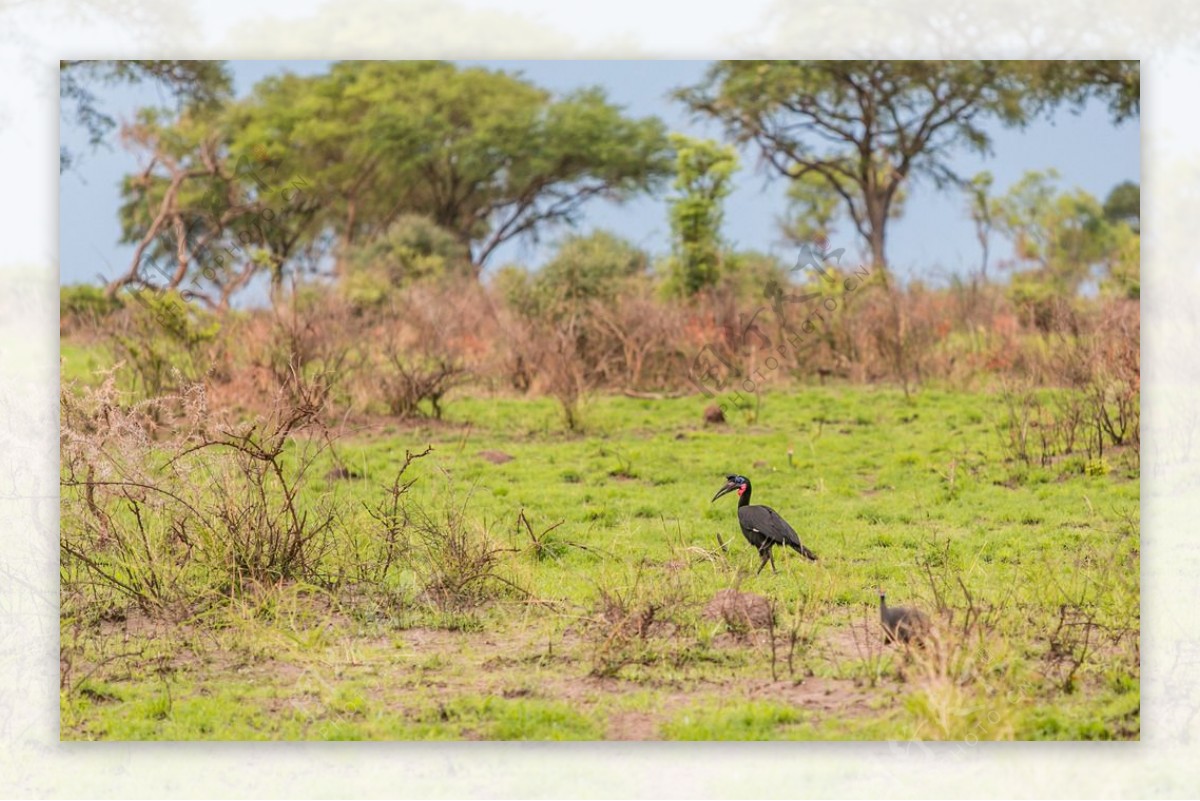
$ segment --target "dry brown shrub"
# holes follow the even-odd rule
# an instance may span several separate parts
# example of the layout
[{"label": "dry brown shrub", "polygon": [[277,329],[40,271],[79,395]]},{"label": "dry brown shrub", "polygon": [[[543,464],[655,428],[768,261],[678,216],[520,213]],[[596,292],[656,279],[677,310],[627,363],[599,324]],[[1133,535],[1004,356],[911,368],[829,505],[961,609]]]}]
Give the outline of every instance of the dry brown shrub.
[{"label": "dry brown shrub", "polygon": [[627,666],[652,664],[665,657],[667,649],[663,643],[656,644],[655,640],[673,635],[678,631],[677,617],[688,604],[683,587],[675,580],[658,584],[644,580],[644,565],[639,565],[631,581],[623,586],[600,586],[596,611],[584,620],[584,634],[593,646],[592,675],[598,677],[615,677]]},{"label": "dry brown shrub", "polygon": [[[324,395],[330,417],[351,414],[439,417],[456,389],[468,385],[484,393],[518,392],[551,395],[561,403],[567,427],[580,428],[587,399],[594,392],[726,394],[742,388],[746,377],[761,373],[755,389],[787,386],[790,380],[896,384],[909,392],[930,381],[971,388],[994,386],[995,377],[1026,381],[1037,387],[1076,387],[1092,396],[1092,422],[1107,444],[1138,442],[1139,342],[1137,301],[1057,298],[1038,314],[1015,304],[1004,288],[974,279],[943,288],[882,286],[868,280],[853,291],[822,296],[820,317],[811,317],[815,302],[800,299],[813,287],[790,287],[786,302],[721,286],[685,301],[660,297],[649,282],[632,281],[610,296],[522,305],[491,286],[469,281],[455,284],[430,280],[394,290],[380,307],[350,307],[332,288],[310,284],[279,295],[274,308],[227,312],[213,340],[193,343],[177,380],[168,361],[143,360],[150,383],[165,391],[176,381],[205,380],[214,406],[250,415],[265,413],[281,389],[294,401]],[[128,336],[127,308],[104,318],[105,336]],[[162,348],[139,348],[151,357]]]},{"label": "dry brown shrub", "polygon": [[770,601],[763,597],[752,593],[744,593],[729,588],[717,592],[704,609],[703,616],[709,619],[723,621],[729,630],[736,633],[744,633],[754,629],[766,629],[773,626],[775,612]]}]

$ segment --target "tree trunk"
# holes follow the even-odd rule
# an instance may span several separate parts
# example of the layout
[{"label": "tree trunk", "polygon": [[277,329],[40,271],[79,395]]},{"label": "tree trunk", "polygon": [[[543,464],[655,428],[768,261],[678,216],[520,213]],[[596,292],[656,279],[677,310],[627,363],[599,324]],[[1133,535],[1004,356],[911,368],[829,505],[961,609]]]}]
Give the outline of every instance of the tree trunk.
[{"label": "tree trunk", "polygon": [[874,227],[870,233],[870,246],[872,255],[873,267],[886,277],[887,267],[885,248],[885,233],[883,227]]},{"label": "tree trunk", "polygon": [[890,281],[886,253],[886,226],[894,187],[880,186],[873,173],[869,173],[866,180],[861,186],[864,196],[864,219],[866,230],[861,232],[865,234],[871,251],[872,267],[879,275],[884,287],[890,287]]},{"label": "tree trunk", "polygon": [[869,220],[868,241],[871,252],[873,268],[879,275],[885,287],[890,285],[890,277],[886,254],[886,233],[887,211],[883,204],[879,204],[879,209],[873,209]]}]

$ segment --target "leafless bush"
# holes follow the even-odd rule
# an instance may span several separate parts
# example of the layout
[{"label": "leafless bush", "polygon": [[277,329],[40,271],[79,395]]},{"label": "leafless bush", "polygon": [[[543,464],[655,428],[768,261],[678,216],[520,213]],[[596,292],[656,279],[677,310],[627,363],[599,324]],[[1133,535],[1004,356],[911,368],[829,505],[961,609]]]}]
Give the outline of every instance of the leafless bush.
[{"label": "leafless bush", "polygon": [[396,417],[407,418],[423,415],[421,404],[428,401],[434,419],[441,419],[442,411],[441,402],[446,393],[465,378],[467,372],[460,365],[442,358],[423,359],[409,357],[400,349],[389,348],[385,354],[391,369],[379,376],[381,391],[390,413]]},{"label": "leafless bush", "polygon": [[1139,317],[1136,304],[1126,302],[1107,309],[1098,324],[1097,341],[1092,357],[1094,366],[1089,389],[1097,424],[1114,445],[1132,444],[1136,446],[1140,441],[1140,386]]},{"label": "leafless bush", "polygon": [[662,649],[655,645],[654,638],[674,633],[677,628],[675,618],[685,604],[685,594],[677,584],[655,587],[644,582],[643,566],[639,565],[631,582],[623,587],[600,587],[598,595],[598,609],[584,621],[585,632],[593,647],[591,675],[598,677],[615,677],[627,666],[653,664],[663,657]]},{"label": "leafless bush", "polygon": [[1047,463],[1049,455],[1055,452],[1059,454],[1070,454],[1075,452],[1083,432],[1087,411],[1085,398],[1075,391],[1067,390],[1056,394],[1053,403],[1052,413],[1054,425],[1044,428],[1041,435],[1042,441],[1043,464]]},{"label": "leafless bush", "polygon": [[[406,477],[412,464],[433,452],[430,445],[420,452],[406,450],[404,460],[390,483],[384,487],[384,497],[374,503],[363,502],[363,507],[374,523],[365,542],[365,549],[350,560],[356,571],[355,582],[378,586],[383,585],[392,569],[400,563],[400,558],[409,546],[407,531],[410,516],[407,497],[416,479]],[[360,541],[356,538],[352,541],[357,546]]]},{"label": "leafless bush", "polygon": [[561,520],[545,528],[539,533],[535,533],[534,527],[522,508],[518,514],[516,523],[517,535],[523,528],[530,542],[528,550],[538,562],[550,559],[558,559],[565,555],[569,548],[574,548],[591,554],[600,555],[611,558],[609,554],[598,548],[586,546],[559,536],[555,531],[565,521]]},{"label": "leafless bush", "polygon": [[[1042,634],[1045,644],[1042,660],[1044,674],[1063,692],[1070,693],[1077,689],[1081,672],[1090,667],[1111,670],[1122,665],[1132,671],[1137,671],[1139,622],[1137,552],[1122,535],[1115,539],[1106,536],[1106,546],[1078,551],[1070,571],[1064,571],[1053,565],[1046,565],[1048,579],[1042,588],[1042,602],[1057,611]],[[1129,650],[1121,656],[1122,647]],[[1132,530],[1136,535],[1136,525],[1131,525]]]},{"label": "leafless bush", "polygon": [[907,704],[919,722],[919,728],[932,727],[925,737],[952,739],[1001,739],[1012,735],[1012,699],[1008,696],[1013,686],[1026,687],[1022,654],[1013,644],[1022,640],[1009,637],[1005,626],[1016,587],[1009,587],[998,601],[986,601],[978,597],[949,559],[949,542],[943,553],[928,554],[918,562],[926,578],[935,609],[930,616],[930,626],[918,642],[906,645],[902,676],[913,688]]},{"label": "leafless bush", "polygon": [[468,381],[474,372],[472,365],[481,362],[481,352],[491,326],[490,314],[479,288],[454,290],[448,287],[417,286],[395,293],[389,306],[371,314],[365,337],[367,356],[362,378],[378,395],[391,415],[406,418],[428,415],[440,420],[443,400],[448,392]]},{"label": "leafless bush", "polygon": [[355,328],[345,306],[332,295],[310,295],[293,291],[285,302],[277,304],[273,309],[263,352],[251,358],[268,371],[273,380],[272,388],[285,394],[290,402],[298,406],[325,407],[351,368],[350,359]]},{"label": "leafless bush", "polygon": [[[273,413],[256,423],[227,426],[210,414],[204,389],[197,384],[182,395],[127,405],[111,380],[97,389],[63,389],[61,430],[63,521],[60,541],[64,592],[86,586],[98,608],[113,607],[121,597],[150,611],[160,611],[215,594],[235,594],[248,584],[297,578],[317,579],[338,520],[333,505],[323,498],[309,500],[301,498],[312,464],[325,445],[318,439],[298,436],[299,431],[315,424],[322,408],[314,405],[296,405],[281,396]],[[166,413],[174,416],[164,424],[147,422]],[[151,430],[167,432],[151,440]]]},{"label": "leafless bush", "polygon": [[1094,604],[1076,603],[1060,603],[1055,627],[1047,637],[1047,647],[1044,658],[1046,668],[1065,692],[1072,692],[1075,688],[1076,675],[1094,649],[1099,633],[1096,622],[1097,613]]},{"label": "leafless bush", "polygon": [[612,342],[605,349],[609,354],[601,380],[610,387],[636,391],[670,390],[681,388],[691,353],[685,340],[685,313],[677,306],[663,304],[641,293],[630,293],[621,296],[612,304],[596,303],[593,312],[596,339],[607,338]]},{"label": "leafless bush", "polygon": [[770,647],[772,676],[775,681],[779,680],[779,659],[780,645],[785,647],[783,662],[791,679],[798,681],[798,673],[811,675],[811,671],[802,671],[803,661],[798,656],[803,657],[815,642],[817,630],[819,626],[819,601],[813,593],[805,590],[797,600],[796,604],[788,616],[779,615],[777,608],[773,608],[768,632]]},{"label": "leafless bush", "polygon": [[1064,418],[1090,430],[1079,435],[1090,456],[1102,457],[1105,441],[1115,446],[1138,443],[1140,439],[1140,384],[1139,317],[1136,304],[1128,301],[1117,301],[1104,306],[1090,316],[1077,318],[1074,336],[1055,338],[1054,362],[1055,371],[1067,385],[1081,394],[1084,400],[1078,413],[1070,409]]},{"label": "leafless bush", "polygon": [[1102,432],[1096,421],[1095,400],[1083,390],[1071,387],[1049,390],[1037,388],[1028,378],[1018,377],[1002,377],[1000,395],[1005,411],[999,427],[1005,451],[1013,458],[1028,465],[1036,463],[1044,467],[1050,466],[1057,458],[1075,453],[1082,447],[1090,458],[1097,444],[1096,439]]},{"label": "leafless bush", "polygon": [[220,455],[207,463],[220,465],[210,472],[209,499],[197,505],[211,527],[206,533],[215,538],[224,570],[232,575],[236,587],[248,581],[265,583],[295,578],[316,579],[322,575],[322,559],[328,551],[339,518],[335,507],[326,497],[306,505],[299,496],[317,457],[327,446],[315,438],[293,439],[293,434],[315,422],[323,407],[302,400],[300,404],[284,403],[266,421],[228,431],[182,451],[177,459],[216,450]]},{"label": "leafless bush", "polygon": [[1031,463],[1031,447],[1033,440],[1034,427],[1039,424],[1041,405],[1034,390],[1026,380],[1003,379],[1000,396],[1004,409],[1005,416],[1000,425],[1001,435],[1004,439],[1005,449],[1012,457],[1027,464]]},{"label": "leafless bush", "polygon": [[918,679],[928,685],[969,684],[987,673],[1006,645],[999,635],[1000,623],[1012,598],[1012,587],[999,602],[987,603],[977,599],[958,572],[949,568],[948,555],[944,553],[934,560],[927,555],[919,562],[936,606],[929,630],[922,635],[917,647],[909,650],[918,669]]},{"label": "leafless bush", "polygon": [[[186,543],[187,529],[171,512],[188,504],[172,486],[165,487],[145,461],[156,447],[151,433],[158,428],[156,421],[169,415],[172,406],[161,399],[143,400],[126,406],[111,374],[99,388],[76,393],[68,386],[61,393],[60,447],[62,467],[61,572],[64,606],[71,600],[85,601],[99,609],[113,608],[122,598],[147,610],[161,608],[178,600],[178,593],[190,553]],[[195,404],[203,402],[195,394],[183,400]]]},{"label": "leafless bush", "polygon": [[567,430],[576,431],[582,429],[581,407],[591,386],[591,378],[585,361],[581,358],[580,321],[577,317],[571,317],[554,325],[548,325],[543,329],[542,338],[544,349],[539,360],[543,366],[545,390],[559,402]]},{"label": "leafless bush", "polygon": [[[515,594],[529,596],[511,575],[510,560],[519,550],[497,541],[486,526],[472,519],[469,512],[471,492],[460,494],[449,481],[440,504],[417,501],[411,491],[417,479],[409,476],[412,465],[432,452],[431,446],[419,452],[407,451],[391,482],[383,487],[383,495],[375,502],[362,504],[370,521],[361,537],[352,532],[343,532],[341,558],[334,560],[339,572],[326,583],[342,586],[349,579],[354,592],[364,589],[377,598],[414,600],[458,621],[492,600]],[[543,532],[543,545],[548,548],[552,545]]]},{"label": "leafless bush", "polygon": [[895,287],[871,287],[864,290],[867,294],[860,300],[859,307],[870,339],[859,351],[878,363],[873,372],[885,371],[882,376],[898,382],[906,394],[936,373],[946,374],[946,368],[935,370],[935,347],[950,331],[949,313],[945,306],[945,294],[931,293],[918,285],[905,291]]},{"label": "leafless bush", "polygon": [[505,557],[518,551],[495,541],[485,526],[468,518],[469,492],[456,501],[452,489],[441,509],[431,511],[428,507],[410,502],[404,509],[405,544],[395,553],[400,565],[415,577],[418,590],[418,599],[443,612],[452,613],[470,612],[486,602],[510,593],[529,594],[504,573]]}]

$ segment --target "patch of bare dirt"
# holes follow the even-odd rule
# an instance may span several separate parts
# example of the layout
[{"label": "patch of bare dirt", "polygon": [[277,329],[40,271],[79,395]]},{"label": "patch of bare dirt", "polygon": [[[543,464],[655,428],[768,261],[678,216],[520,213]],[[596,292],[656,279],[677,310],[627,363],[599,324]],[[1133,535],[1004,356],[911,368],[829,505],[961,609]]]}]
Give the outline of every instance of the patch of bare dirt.
[{"label": "patch of bare dirt", "polygon": [[791,681],[763,681],[746,687],[746,696],[751,699],[785,703],[811,711],[835,712],[840,716],[850,716],[869,713],[872,709],[871,702],[877,700],[881,691],[878,687],[873,690],[859,686],[852,680],[821,677],[809,677],[798,683]]},{"label": "patch of bare dirt", "polygon": [[[313,653],[262,655],[216,649],[214,653],[180,655],[190,670],[215,682],[225,675],[292,689],[266,705],[272,714],[322,715],[321,686],[344,679],[358,680],[373,703],[402,716],[425,707],[429,695],[448,699],[463,694],[511,699],[535,698],[567,704],[591,718],[603,721],[605,740],[655,740],[661,738],[663,726],[694,705],[735,704],[753,700],[789,705],[834,720],[878,714],[882,695],[895,700],[896,687],[870,687],[851,678],[812,677],[795,680],[781,667],[776,681],[760,658],[768,651],[772,608],[766,597],[726,589],[713,597],[704,613],[711,619],[733,621],[730,633],[719,635],[713,645],[751,650],[756,656],[752,668],[717,672],[686,666],[667,667],[663,675],[640,675],[637,679],[588,676],[591,642],[578,633],[548,636],[544,631],[465,632],[420,628],[398,630],[384,635],[362,636],[350,625],[340,629],[329,643]],[[863,632],[851,633],[849,624],[825,628],[810,654],[824,660],[861,660]],[[146,637],[155,623],[135,614],[111,627],[129,627]],[[627,615],[630,625],[652,625],[642,614]],[[845,623],[863,625],[862,614],[850,612]],[[646,705],[646,691],[652,691],[652,704]],[[482,735],[464,732],[465,740]]]}]

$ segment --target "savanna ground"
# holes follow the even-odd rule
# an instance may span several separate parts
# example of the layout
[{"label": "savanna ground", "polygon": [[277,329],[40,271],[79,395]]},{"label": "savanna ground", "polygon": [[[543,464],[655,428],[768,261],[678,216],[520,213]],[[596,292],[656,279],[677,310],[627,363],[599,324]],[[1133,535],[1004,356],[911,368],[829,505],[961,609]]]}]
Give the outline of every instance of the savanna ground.
[{"label": "savanna ground", "polygon": [[[61,733],[71,738],[1137,738],[1139,731],[1139,652],[1140,188],[1127,179],[1101,199],[1035,169],[998,195],[991,174],[956,175],[947,156],[958,147],[989,153],[987,119],[1010,127],[1100,100],[1116,126],[1139,113],[1137,62],[797,62],[719,62],[671,99],[724,128],[724,143],[671,132],[659,117],[630,118],[598,88],[558,96],[510,73],[433,62],[335,63],[326,75],[270,77],[239,99],[227,64],[210,62],[63,62],[64,96],[97,142],[107,134],[90,85],[173,77],[178,109],[143,109],[120,135],[144,165],[120,183],[122,243],[137,243],[128,269],[105,282],[61,287]],[[915,264],[905,279],[888,260],[886,226],[921,173],[963,201],[981,247],[979,264],[943,278]],[[780,233],[800,250],[793,258],[734,247],[721,229],[742,142],[790,186]],[[504,243],[580,224],[583,204],[600,195],[620,202],[641,195],[665,201],[671,248],[654,254],[611,230],[569,231],[539,268],[494,262]],[[754,500],[779,509],[821,561],[778,553],[779,573],[753,574],[759,561],[738,533],[733,499],[708,502],[732,471],[754,479]],[[920,649],[882,644],[876,587],[929,613],[935,628]],[[855,265],[829,239],[848,211],[862,247]],[[1013,248],[988,253],[993,233]]]},{"label": "savanna ground", "polygon": [[[704,424],[705,396],[647,399],[596,395],[582,407],[585,432],[566,432],[553,399],[523,397],[454,397],[439,423],[342,422],[337,431],[300,429],[295,409],[235,434],[206,421],[203,397],[183,398],[172,408],[118,410],[94,389],[64,401],[64,433],[106,419],[110,436],[79,447],[127,453],[110,484],[74,473],[76,448],[64,444],[61,737],[70,739],[1137,739],[1139,735],[1139,485],[1136,447],[1041,459],[1017,458],[1014,432],[1031,424],[1011,392],[798,385],[766,394],[757,409],[731,409],[726,424]],[[793,524],[820,562],[777,550],[778,573],[753,574],[759,560],[738,531],[733,497],[709,501],[731,471],[754,480],[754,502],[771,505]],[[906,649],[882,642],[875,588],[883,586],[892,604],[915,604],[932,614],[936,630],[925,648]],[[131,433],[112,416],[167,415],[209,445],[191,451]],[[93,368],[85,352],[64,348],[64,381]],[[260,504],[232,487],[263,487]],[[1048,407],[1057,393],[1034,392]],[[249,527],[263,536],[237,539]]]}]

